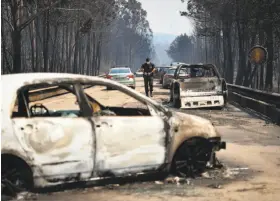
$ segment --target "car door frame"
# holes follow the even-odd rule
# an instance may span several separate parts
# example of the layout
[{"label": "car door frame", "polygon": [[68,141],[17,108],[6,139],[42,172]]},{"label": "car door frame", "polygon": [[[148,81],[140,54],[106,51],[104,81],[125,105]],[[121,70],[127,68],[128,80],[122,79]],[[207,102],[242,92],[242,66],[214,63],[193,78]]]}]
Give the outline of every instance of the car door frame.
[{"label": "car door frame", "polygon": [[179,65],[178,65],[174,73],[174,78],[172,80],[170,88],[170,100],[172,103],[174,96],[174,90],[175,84],[176,82],[178,86],[179,85],[178,81],[177,81],[181,67],[184,65],[181,64]]},{"label": "car door frame", "polygon": [[[30,161],[32,161],[34,182],[36,187],[42,187],[50,185],[55,185],[63,183],[78,181],[83,181],[93,177],[95,166],[95,150],[94,145],[96,144],[94,127],[89,117],[89,109],[86,101],[83,96],[83,91],[79,82],[75,81],[69,81],[69,79],[64,81],[54,81],[50,84],[49,80],[44,82],[22,86],[17,90],[17,94],[22,94],[22,91],[33,86],[46,84],[48,87],[68,84],[73,86],[73,91],[71,91],[76,97],[78,101],[80,112],[81,110],[81,117],[73,118],[65,118],[65,121],[71,122],[72,121],[80,121],[81,127],[77,123],[67,124],[67,127],[73,126],[74,130],[68,129],[66,130],[77,131],[81,132],[78,128],[87,132],[83,137],[85,137],[84,142],[88,146],[84,148],[84,155],[74,151],[69,150],[67,151],[67,146],[60,149],[61,152],[52,152],[54,157],[49,156],[46,154],[52,151],[43,151],[46,155],[42,157],[42,153],[38,152],[38,146],[36,151],[34,144],[30,146],[31,138],[24,135],[24,129],[27,128],[31,129],[31,133],[37,128],[35,123],[45,122],[52,124],[59,124],[58,129],[63,126],[63,117],[30,117],[30,109],[25,96],[23,97],[27,112],[27,118],[17,117],[11,119],[15,135]],[[63,159],[63,155],[66,155],[68,153],[71,160],[66,160],[67,156]],[[63,137],[69,134],[63,129]],[[77,136],[69,141],[76,139],[78,134],[73,134]],[[62,157],[61,162],[56,159]],[[72,153],[77,153],[75,155],[71,157]],[[71,172],[71,166],[75,172]],[[68,143],[69,147],[73,144]],[[55,120],[61,118],[61,120]],[[38,159],[44,159],[41,161]],[[17,126],[21,127],[16,128]]]},{"label": "car door frame", "polygon": [[[162,127],[160,127],[159,132],[163,132],[158,134],[161,138],[163,144],[162,147],[165,151],[160,152],[162,158],[162,162],[159,164],[155,164],[156,166],[155,168],[152,164],[150,167],[140,168],[137,171],[130,167],[131,171],[127,171],[127,167],[118,168],[114,169],[105,169],[100,166],[103,166],[99,164],[103,162],[98,159],[100,157],[96,157],[96,176],[102,177],[107,176],[113,176],[111,175],[118,176],[125,176],[129,174],[138,174],[138,172],[142,172],[143,171],[148,172],[152,172],[156,171],[166,165],[167,161],[168,150],[167,146],[168,144],[167,142],[168,132],[166,129],[166,121],[156,112],[157,110],[152,104],[144,100],[141,100],[141,98],[134,96],[128,93],[126,86],[122,87],[116,85],[115,88],[116,89],[125,94],[131,97],[132,97],[138,101],[143,103],[146,104],[150,112],[150,116],[148,117],[155,118],[155,120],[157,120],[162,123]],[[93,125],[95,126],[96,136],[96,143],[98,144],[100,143],[100,139],[98,135],[98,130],[100,127],[102,122],[96,120],[101,119],[103,118],[101,117],[96,117],[92,116]],[[89,81],[85,83],[82,84],[97,85],[107,87],[113,87],[112,83],[101,82]],[[109,119],[120,118],[118,119],[126,117],[132,118],[139,117],[137,116],[132,116],[134,117],[128,116],[104,116]],[[97,156],[98,154],[99,156],[100,151],[97,144],[96,153]],[[147,119],[147,116],[141,116],[141,119]],[[146,123],[150,123],[148,119]],[[84,91],[84,95],[87,96],[85,92]],[[139,167],[141,166],[136,166]]]}]

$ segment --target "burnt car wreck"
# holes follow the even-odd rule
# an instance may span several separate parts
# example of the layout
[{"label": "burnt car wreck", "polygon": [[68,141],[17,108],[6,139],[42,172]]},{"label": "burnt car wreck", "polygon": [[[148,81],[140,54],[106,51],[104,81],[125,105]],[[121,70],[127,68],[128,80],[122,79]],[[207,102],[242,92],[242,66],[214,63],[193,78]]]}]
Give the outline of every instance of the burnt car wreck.
[{"label": "burnt car wreck", "polygon": [[227,99],[228,94],[227,87],[225,80],[221,77],[217,69],[214,65],[210,64],[182,64],[177,67],[174,76],[174,78],[171,84],[170,93],[170,100],[176,108],[195,108],[214,107],[218,107],[222,108],[226,105]]},{"label": "burnt car wreck", "polygon": [[[193,115],[172,112],[158,103],[131,89],[116,82],[101,78],[80,75],[49,73],[32,73],[24,74],[2,75],[2,93],[6,95],[2,102],[2,125],[1,144],[2,192],[7,192],[11,189],[18,191],[52,186],[80,181],[98,180],[108,176],[117,177],[147,173],[161,172],[167,175],[171,172],[185,176],[202,171],[209,164],[215,163],[215,152],[226,148],[226,143],[221,141],[221,136],[210,121]],[[97,101],[94,96],[87,93],[84,86],[95,86],[110,87],[120,91],[146,105],[146,109],[105,106]],[[50,88],[55,87],[66,92],[67,97],[71,96],[76,103],[73,107],[63,104],[64,110],[52,110],[49,105],[36,103],[31,95],[31,91],[43,91],[45,87]],[[39,95],[44,96],[43,92]]]}]

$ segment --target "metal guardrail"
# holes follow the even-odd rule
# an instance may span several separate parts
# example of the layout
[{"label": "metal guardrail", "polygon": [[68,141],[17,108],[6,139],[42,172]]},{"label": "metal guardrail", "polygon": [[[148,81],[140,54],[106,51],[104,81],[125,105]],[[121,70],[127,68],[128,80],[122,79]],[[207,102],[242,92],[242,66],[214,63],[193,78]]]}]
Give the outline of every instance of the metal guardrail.
[{"label": "metal guardrail", "polygon": [[276,105],[277,108],[280,108],[280,94],[275,93],[271,93],[259,90],[253,89],[247,87],[236,85],[231,84],[227,84],[228,88],[228,90],[238,93],[242,95],[247,96],[254,99],[264,102],[274,105]]},{"label": "metal guardrail", "polygon": [[239,104],[241,106],[247,108],[249,108],[269,118],[275,123],[279,125],[280,125],[280,94],[275,93],[271,93],[245,87],[237,85],[229,84],[227,84],[229,95],[229,101],[235,102]]}]

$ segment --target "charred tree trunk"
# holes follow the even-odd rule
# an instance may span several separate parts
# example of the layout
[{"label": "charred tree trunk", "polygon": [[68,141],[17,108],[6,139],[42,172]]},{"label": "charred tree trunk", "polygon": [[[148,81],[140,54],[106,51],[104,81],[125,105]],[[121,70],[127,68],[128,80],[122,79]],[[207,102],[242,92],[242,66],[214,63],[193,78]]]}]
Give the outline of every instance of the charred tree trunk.
[{"label": "charred tree trunk", "polygon": [[232,25],[230,21],[224,21],[223,26],[223,44],[224,58],[224,62],[225,78],[228,83],[233,83],[233,70],[232,53],[232,46],[230,34],[231,32],[231,27]]},{"label": "charred tree trunk", "polygon": [[77,68],[78,64],[78,58],[79,44],[78,39],[79,41],[79,35],[80,35],[79,31],[76,33],[74,45],[75,46],[74,49],[75,47],[74,56],[73,71],[71,71],[75,74],[78,73],[78,66]]},{"label": "charred tree trunk", "polygon": [[44,13],[43,22],[43,36],[44,34],[43,41],[44,41],[43,44],[43,49],[44,65],[43,70],[44,72],[48,72],[49,68],[49,38],[50,32],[49,34],[50,29],[49,18],[49,11],[47,11]]},{"label": "charred tree trunk", "polygon": [[238,50],[239,59],[239,63],[237,73],[236,80],[235,84],[240,85],[242,85],[244,76],[245,75],[246,67],[245,51],[244,42],[244,29],[242,25],[241,27],[241,24],[238,19],[237,25],[238,37],[238,46],[239,52]]},{"label": "charred tree trunk", "polygon": [[[274,24],[270,23],[266,25],[265,31],[267,35],[267,45],[268,57],[266,73],[265,84],[265,89],[268,90],[272,90],[273,86],[273,60],[274,56],[273,39],[273,25]],[[272,15],[271,17],[272,13],[270,13],[271,20],[269,21],[271,22],[273,16]]]},{"label": "charred tree trunk", "polygon": [[12,32],[12,36],[13,52],[13,72],[16,73],[20,73],[21,71],[21,32],[16,29],[13,31]]}]

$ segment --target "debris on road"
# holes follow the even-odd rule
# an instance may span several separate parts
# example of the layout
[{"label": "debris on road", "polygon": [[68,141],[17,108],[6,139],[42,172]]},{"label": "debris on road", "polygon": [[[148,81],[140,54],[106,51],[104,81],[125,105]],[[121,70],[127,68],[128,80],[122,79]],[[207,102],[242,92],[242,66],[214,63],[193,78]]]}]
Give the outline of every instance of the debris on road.
[{"label": "debris on road", "polygon": [[221,189],[222,187],[222,185],[218,184],[211,184],[207,186],[214,189]]},{"label": "debris on road", "polygon": [[37,200],[37,198],[36,194],[33,194],[29,192],[25,191],[24,192],[18,193],[16,199],[17,200],[31,200],[29,201],[33,200]]},{"label": "debris on road", "polygon": [[106,186],[106,187],[110,189],[114,189],[115,187],[119,187],[121,185],[117,184],[110,184]]},{"label": "debris on road", "polygon": [[205,178],[210,178],[209,172],[205,172],[200,175]]},{"label": "debris on road", "polygon": [[97,186],[92,188],[95,190],[100,190],[104,187],[100,186]]},{"label": "debris on road", "polygon": [[188,185],[190,184],[190,180],[188,178],[176,177],[169,177],[165,179],[164,183],[170,184],[170,183],[179,185],[181,182],[181,184],[186,183]]},{"label": "debris on road", "polygon": [[155,184],[161,185],[165,183],[161,181],[155,181]]}]

